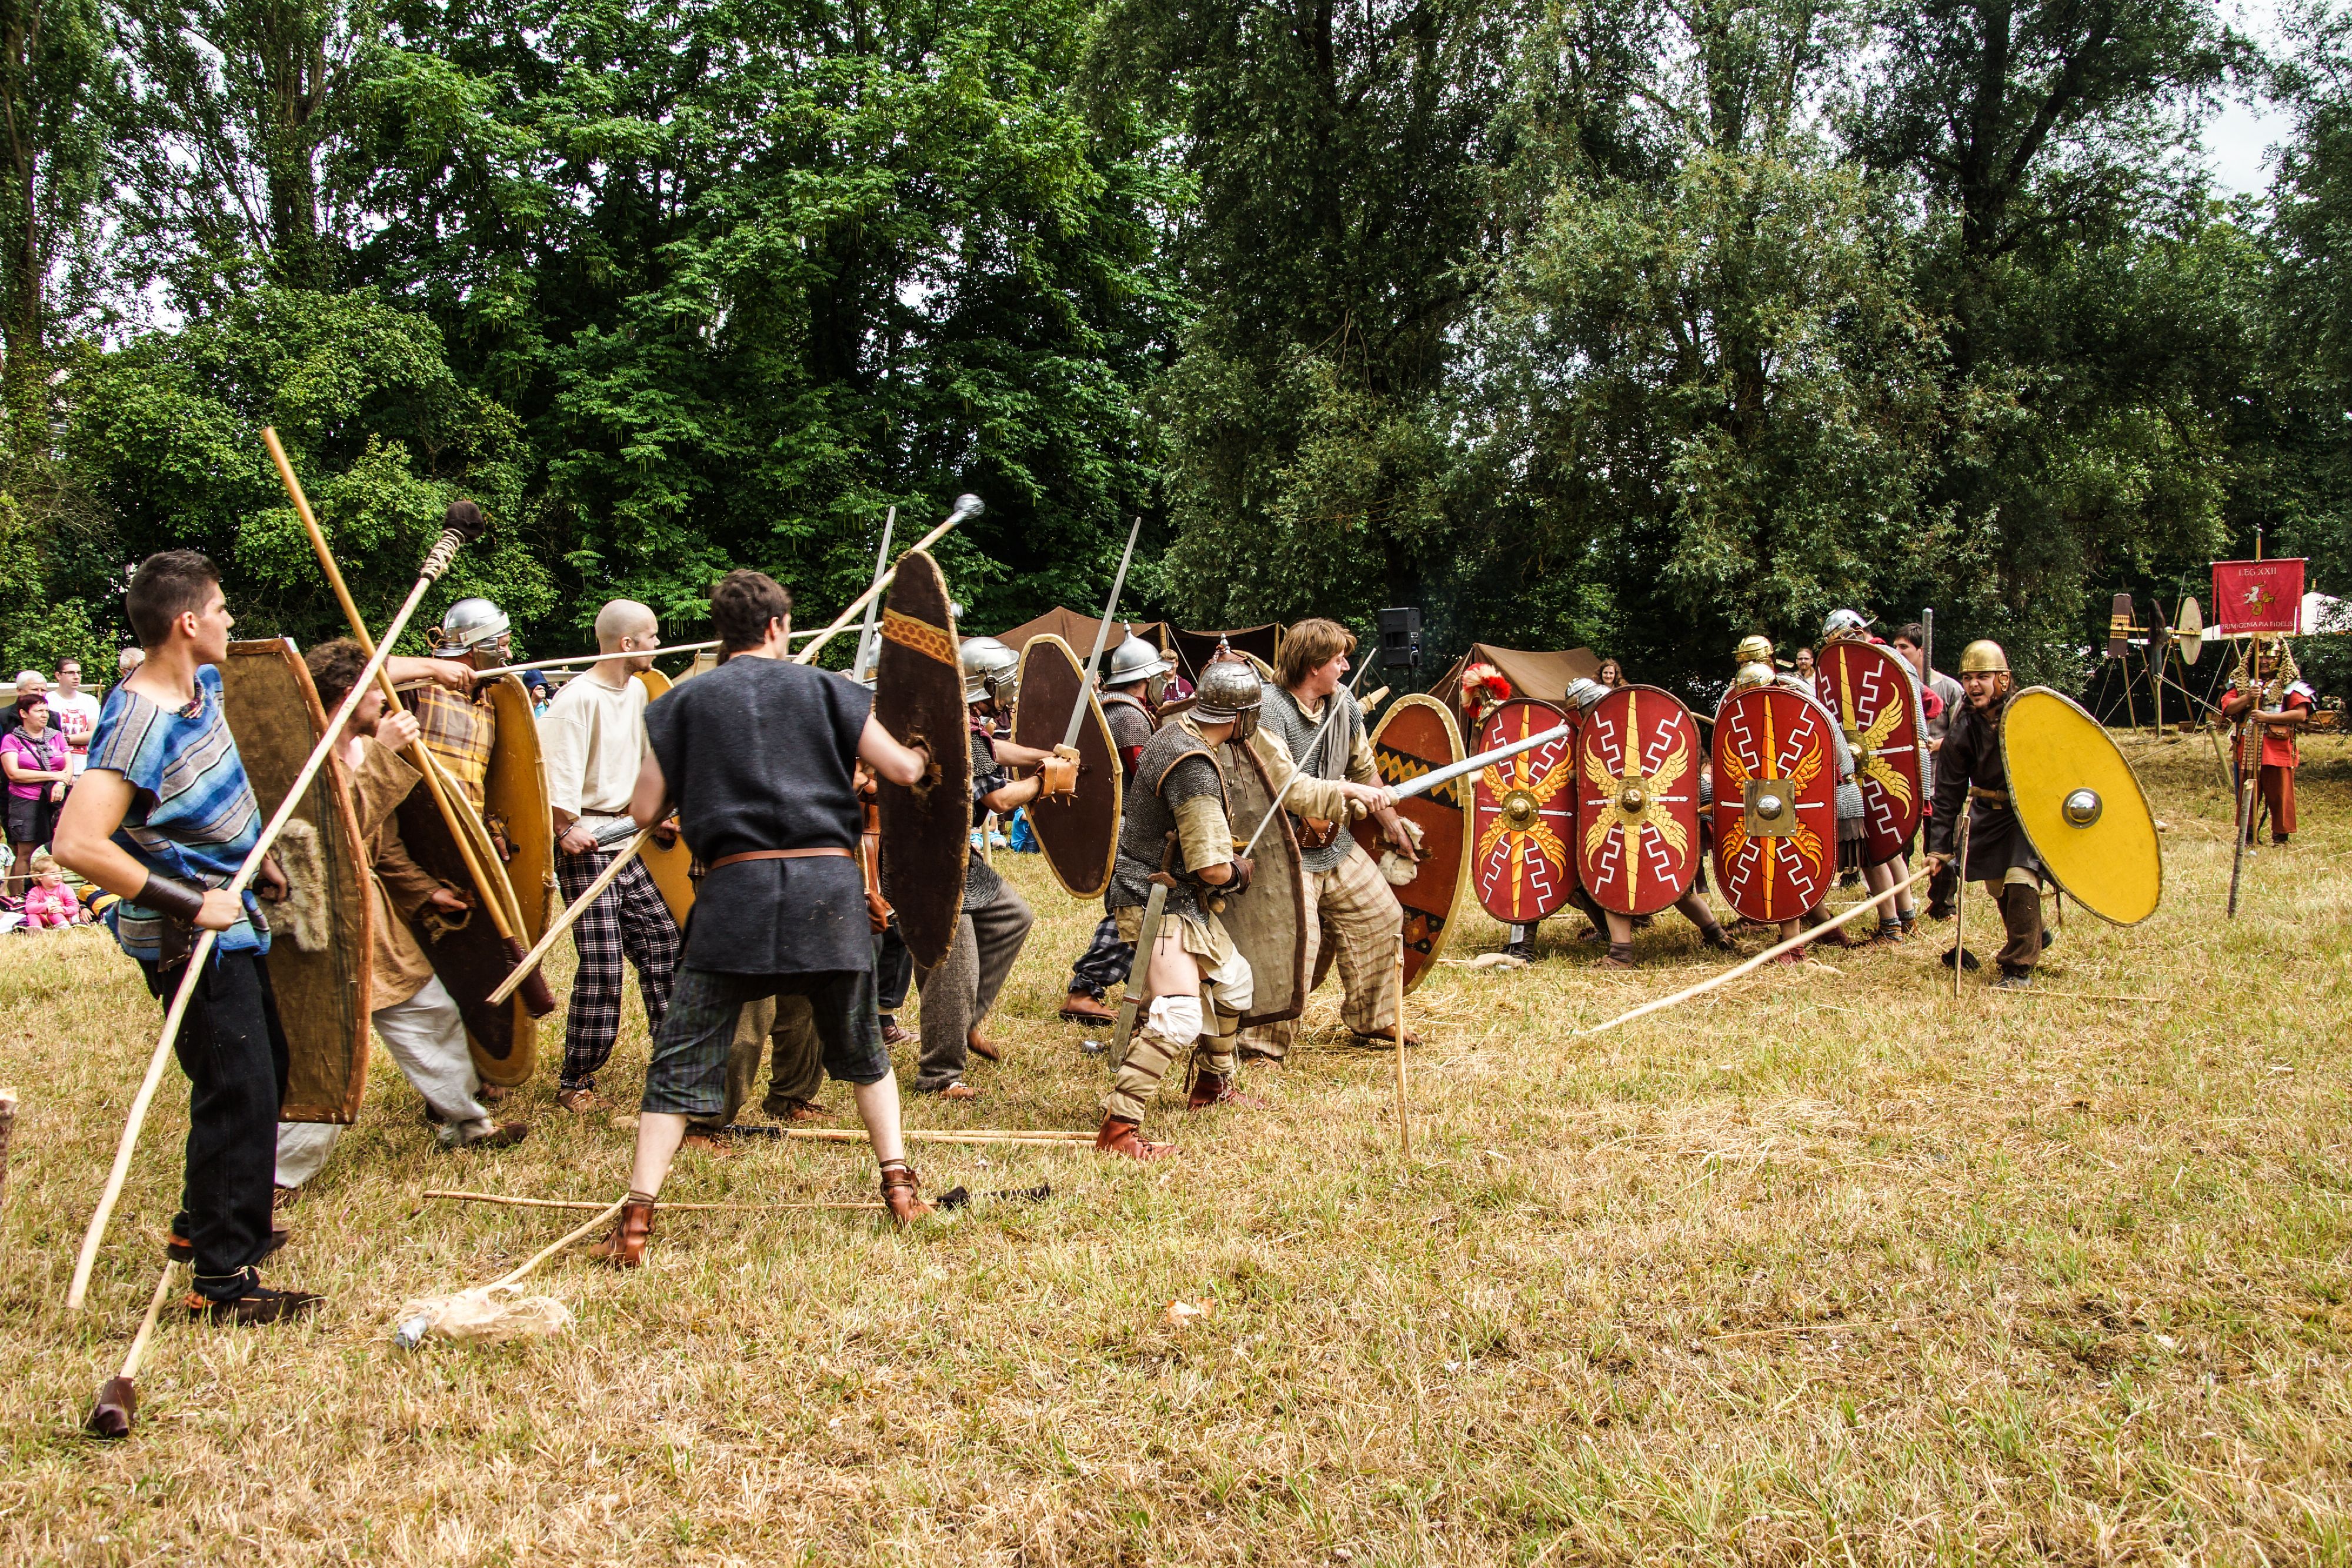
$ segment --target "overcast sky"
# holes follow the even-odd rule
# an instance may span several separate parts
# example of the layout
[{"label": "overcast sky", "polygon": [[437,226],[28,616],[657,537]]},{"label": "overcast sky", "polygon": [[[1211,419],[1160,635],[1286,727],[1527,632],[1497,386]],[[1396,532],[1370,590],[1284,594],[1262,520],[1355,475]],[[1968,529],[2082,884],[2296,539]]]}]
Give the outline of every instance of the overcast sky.
[{"label": "overcast sky", "polygon": [[[2267,188],[2271,173],[2266,155],[2268,149],[2285,139],[2291,128],[2286,116],[2265,100],[2252,104],[2233,103],[2206,127],[2203,138],[2213,172],[2225,193],[2257,192]],[[2280,43],[2275,0],[2248,0],[2235,7],[2234,25],[2253,36],[2265,49],[2276,49]],[[2225,18],[2232,15],[2231,0],[2222,0],[2221,9]]]}]

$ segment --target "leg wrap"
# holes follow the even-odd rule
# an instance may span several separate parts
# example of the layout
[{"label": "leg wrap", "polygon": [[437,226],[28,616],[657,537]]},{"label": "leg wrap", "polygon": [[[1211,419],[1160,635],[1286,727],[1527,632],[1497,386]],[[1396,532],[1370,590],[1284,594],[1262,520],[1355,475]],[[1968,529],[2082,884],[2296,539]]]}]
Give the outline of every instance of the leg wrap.
[{"label": "leg wrap", "polygon": [[1102,1107],[1108,1115],[1139,1123],[1170,1066],[1202,1034],[1203,1010],[1197,994],[1155,997],[1139,1025]]}]

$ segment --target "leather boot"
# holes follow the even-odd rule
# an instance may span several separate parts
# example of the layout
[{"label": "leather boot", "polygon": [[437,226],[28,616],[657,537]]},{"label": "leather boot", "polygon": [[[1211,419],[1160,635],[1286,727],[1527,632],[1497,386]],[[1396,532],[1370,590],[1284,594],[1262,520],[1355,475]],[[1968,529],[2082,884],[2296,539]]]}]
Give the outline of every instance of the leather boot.
[{"label": "leather boot", "polygon": [[880,1174],[880,1194],[894,1221],[903,1226],[922,1215],[932,1212],[935,1206],[919,1197],[919,1177],[909,1166],[900,1162],[883,1166]]},{"label": "leather boot", "polygon": [[1227,1105],[1241,1108],[1260,1108],[1264,1101],[1241,1092],[1234,1077],[1212,1072],[1195,1063],[1188,1089],[1188,1110],[1198,1111],[1217,1105]]},{"label": "leather boot", "polygon": [[1170,1143],[1150,1142],[1139,1137],[1138,1122],[1114,1117],[1107,1117],[1098,1131],[1094,1149],[1097,1153],[1111,1154],[1139,1161],[1151,1161],[1171,1156],[1175,1152],[1175,1146]]},{"label": "leather boot", "polygon": [[650,1234],[655,1204],[650,1201],[642,1202],[630,1201],[624,1204],[614,1229],[607,1238],[592,1248],[590,1255],[600,1261],[618,1268],[633,1268],[642,1266],[646,1247]]}]

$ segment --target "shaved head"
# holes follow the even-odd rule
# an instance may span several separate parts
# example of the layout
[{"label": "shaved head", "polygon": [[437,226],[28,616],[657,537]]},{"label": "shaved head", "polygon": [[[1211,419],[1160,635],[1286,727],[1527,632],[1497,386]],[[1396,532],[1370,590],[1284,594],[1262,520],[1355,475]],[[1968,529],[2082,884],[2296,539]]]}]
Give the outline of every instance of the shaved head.
[{"label": "shaved head", "polygon": [[657,633],[657,619],[650,608],[642,603],[617,598],[605,604],[597,616],[594,628],[600,650],[608,653],[619,652],[622,638],[647,639]]}]

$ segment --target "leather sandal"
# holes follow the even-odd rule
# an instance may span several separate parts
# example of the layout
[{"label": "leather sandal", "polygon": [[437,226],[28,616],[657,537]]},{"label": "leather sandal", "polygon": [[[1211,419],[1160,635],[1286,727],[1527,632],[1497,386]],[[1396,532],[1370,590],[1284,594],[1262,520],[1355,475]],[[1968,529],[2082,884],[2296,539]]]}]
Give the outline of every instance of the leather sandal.
[{"label": "leather sandal", "polygon": [[[1397,1043],[1393,1030],[1371,1033],[1350,1031],[1350,1044],[1356,1047],[1370,1050],[1394,1050]],[[1423,1047],[1426,1041],[1409,1027],[1404,1031],[1403,1043],[1407,1048]]]},{"label": "leather sandal", "polygon": [[723,1130],[699,1131],[686,1134],[681,1141],[681,1147],[693,1148],[716,1156],[723,1157],[730,1155],[736,1152],[731,1142],[721,1136]]},{"label": "leather sandal", "polygon": [[981,1091],[965,1081],[958,1080],[937,1091],[940,1099],[950,1100],[971,1100],[981,1097]]},{"label": "leather sandal", "polygon": [[1094,1149],[1097,1153],[1115,1155],[1137,1161],[1153,1161],[1172,1156],[1177,1151],[1172,1143],[1151,1142],[1139,1137],[1138,1122],[1114,1117],[1107,1117],[1098,1131]]},{"label": "leather sandal", "polygon": [[923,1215],[933,1212],[934,1205],[919,1198],[919,1176],[902,1161],[884,1165],[880,1173],[880,1194],[894,1221],[902,1226]]},{"label": "leather sandal", "polygon": [[590,1249],[590,1256],[614,1268],[632,1268],[642,1266],[646,1247],[649,1238],[655,1205],[653,1202],[628,1201],[624,1204],[614,1229],[608,1237]]},{"label": "leather sandal", "polygon": [[325,1298],[316,1293],[270,1289],[255,1284],[237,1298],[218,1300],[191,1289],[184,1299],[183,1306],[191,1319],[242,1326],[267,1326],[308,1314],[321,1304]]}]

